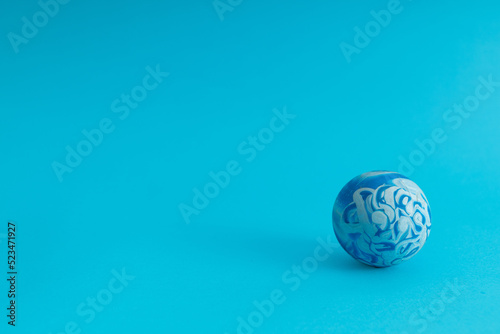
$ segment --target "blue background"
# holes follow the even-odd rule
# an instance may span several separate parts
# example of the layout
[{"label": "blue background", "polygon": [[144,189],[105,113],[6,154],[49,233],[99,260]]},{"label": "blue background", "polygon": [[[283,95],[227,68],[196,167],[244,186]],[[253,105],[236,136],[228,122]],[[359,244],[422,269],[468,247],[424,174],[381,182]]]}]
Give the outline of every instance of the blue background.
[{"label": "blue background", "polygon": [[[18,222],[18,315],[16,328],[6,325],[6,294],[2,292],[2,333],[60,333],[73,320],[83,333],[237,333],[238,317],[247,318],[255,309],[253,302],[268,299],[274,289],[282,290],[286,298],[254,333],[500,333],[499,209],[500,169],[500,86],[456,129],[442,117],[447,110],[475,92],[480,76],[500,82],[500,24],[497,1],[401,1],[402,11],[348,62],[339,47],[342,42],[354,44],[355,26],[362,28],[373,19],[369,11],[387,9],[387,1],[315,2],[245,0],[219,18],[211,1],[72,1],[65,5],[16,53],[7,35],[11,32],[20,35],[24,16],[30,20],[41,8],[36,1],[3,2],[0,6],[0,67],[1,219],[0,245],[6,258],[5,232],[8,219]],[[410,261],[388,269],[375,269],[359,264],[338,247],[294,292],[281,276],[313,254],[320,238],[332,236],[331,211],[338,190],[354,176],[370,170],[399,170],[401,156],[407,159],[418,148],[414,141],[428,139],[436,128],[442,128],[447,136],[410,176],[425,191],[432,208],[433,228],[425,248]],[[211,180],[208,173],[223,170],[231,159],[240,162],[242,171],[187,225],[180,212],[179,204],[192,205],[194,187],[200,189]],[[81,131],[97,128],[103,118],[111,119],[115,128],[71,173],[65,173],[61,183],[53,169],[53,162],[65,163],[67,145],[74,147],[85,138]],[[142,83],[147,66],[156,67],[170,73],[124,121],[110,108],[113,101]],[[297,115],[251,163],[237,151],[239,145],[269,125],[274,109]],[[89,323],[75,311],[79,305],[108,287],[113,270],[123,270],[136,277]],[[451,303],[439,304],[441,293],[451,282],[460,285],[460,292]],[[418,311],[442,305],[446,308],[425,319]],[[8,290],[4,278],[1,291]]]}]

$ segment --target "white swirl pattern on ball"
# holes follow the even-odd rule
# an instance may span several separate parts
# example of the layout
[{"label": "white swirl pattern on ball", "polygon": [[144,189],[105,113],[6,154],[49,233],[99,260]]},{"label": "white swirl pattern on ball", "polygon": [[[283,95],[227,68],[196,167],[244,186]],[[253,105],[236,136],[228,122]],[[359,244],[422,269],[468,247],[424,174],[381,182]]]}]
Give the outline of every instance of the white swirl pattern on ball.
[{"label": "white swirl pattern on ball", "polygon": [[346,206],[342,214],[345,230],[344,248],[359,260],[368,264],[378,266],[389,266],[410,258],[418,252],[425,242],[429,234],[431,215],[428,201],[420,188],[411,179],[395,178],[389,184],[385,184],[375,189],[367,188],[360,188],[354,192],[352,202]]}]

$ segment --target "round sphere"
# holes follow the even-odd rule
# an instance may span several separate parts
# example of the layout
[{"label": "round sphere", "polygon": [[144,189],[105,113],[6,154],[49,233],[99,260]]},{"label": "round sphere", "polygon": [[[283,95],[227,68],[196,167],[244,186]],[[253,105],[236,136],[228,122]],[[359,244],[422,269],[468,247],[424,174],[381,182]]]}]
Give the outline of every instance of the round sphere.
[{"label": "round sphere", "polygon": [[386,171],[374,171],[357,176],[345,185],[338,195],[333,208],[333,227],[337,238],[342,247],[353,257],[364,264],[376,267],[386,267],[398,264],[414,256],[423,246],[430,232],[431,226],[431,213],[428,201],[421,189],[413,181],[398,173]]}]

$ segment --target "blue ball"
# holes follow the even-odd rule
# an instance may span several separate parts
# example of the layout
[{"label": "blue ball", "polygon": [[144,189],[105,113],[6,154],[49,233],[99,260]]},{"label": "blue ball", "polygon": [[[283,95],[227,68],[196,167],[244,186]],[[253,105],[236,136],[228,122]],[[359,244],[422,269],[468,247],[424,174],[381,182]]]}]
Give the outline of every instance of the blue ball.
[{"label": "blue ball", "polygon": [[431,213],[428,200],[418,185],[406,177],[398,173],[386,171],[373,171],[357,176],[345,185],[338,195],[333,208],[333,227],[337,238],[342,247],[355,259],[365,264],[376,267],[388,267],[409,259],[415,255],[423,246],[430,232],[431,226]]}]

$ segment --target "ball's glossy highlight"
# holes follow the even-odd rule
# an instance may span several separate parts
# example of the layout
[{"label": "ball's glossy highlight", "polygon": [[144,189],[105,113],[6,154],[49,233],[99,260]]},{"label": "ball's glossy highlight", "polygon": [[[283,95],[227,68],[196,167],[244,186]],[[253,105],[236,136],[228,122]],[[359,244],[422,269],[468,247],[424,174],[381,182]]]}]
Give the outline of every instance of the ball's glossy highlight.
[{"label": "ball's glossy highlight", "polygon": [[427,198],[417,184],[401,174],[387,171],[374,171],[357,176],[345,185],[338,195],[333,208],[333,227],[338,240],[342,247],[355,259],[365,264],[376,267],[386,267],[398,264],[413,257],[423,246],[429,235],[431,227],[431,212]]}]

